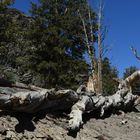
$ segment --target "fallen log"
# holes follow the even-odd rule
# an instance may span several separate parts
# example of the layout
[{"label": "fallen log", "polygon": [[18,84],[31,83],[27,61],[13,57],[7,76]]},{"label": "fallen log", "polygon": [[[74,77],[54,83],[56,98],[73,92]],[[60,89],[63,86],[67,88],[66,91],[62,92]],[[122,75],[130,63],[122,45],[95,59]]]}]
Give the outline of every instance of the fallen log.
[{"label": "fallen log", "polygon": [[[127,110],[131,108],[131,109],[137,105],[138,105],[137,99],[138,101],[138,96],[131,93],[129,92],[119,91],[114,94],[115,95],[103,97],[104,96],[89,96],[85,95],[81,97],[81,98],[77,103],[72,106],[72,109],[70,114],[69,127],[70,130],[75,131],[79,130],[80,126],[83,124],[82,119],[82,114],[84,113],[93,111],[98,109],[100,112],[100,116],[102,117],[106,111],[110,109],[117,110]],[[124,94],[126,94],[126,96],[121,96]]]},{"label": "fallen log", "polygon": [[34,113],[44,109],[47,110],[62,110],[71,109],[69,116],[70,117],[68,126],[69,130],[75,131],[79,130],[79,129],[83,122],[82,121],[82,114],[88,112],[90,112],[94,110],[99,110],[100,112],[100,116],[103,116],[106,111],[110,109],[117,110],[126,110],[130,108],[134,107],[139,104],[140,100],[140,99],[137,95],[133,95],[130,87],[132,83],[133,83],[140,78],[140,71],[137,71],[130,76],[124,80],[121,80],[119,86],[118,85],[118,90],[114,95],[108,96],[96,95],[95,93],[91,93],[87,91],[86,90],[86,86],[82,85],[75,91],[69,89],[65,90],[60,90],[56,91],[55,89],[46,89],[38,87],[31,85],[27,85],[20,83],[14,83],[12,86],[8,87],[0,87],[0,109],[2,110],[20,112]]},{"label": "fallen log", "polygon": [[83,122],[82,121],[82,114],[88,111],[92,111],[96,109],[99,109],[100,111],[100,116],[103,116],[106,110],[109,110],[110,108],[115,110],[126,110],[134,107],[140,103],[140,97],[136,95],[133,95],[131,87],[133,83],[140,79],[140,71],[137,71],[135,72],[124,80],[121,80],[118,87],[118,91],[113,95],[104,97],[100,95],[98,96],[92,95],[90,96],[85,93],[79,100],[77,103],[72,106],[72,109],[70,114],[69,127],[70,130],[75,131],[79,130],[79,129]]},{"label": "fallen log", "polygon": [[[62,109],[67,109],[71,107],[78,99],[79,98],[75,91],[71,90],[63,90],[55,91],[55,89],[40,89],[35,91],[25,90],[20,91],[21,89],[16,89],[13,94],[13,91],[7,94],[8,93],[1,93],[0,96],[0,108],[1,110],[21,112],[32,113],[34,113],[44,109],[52,109],[57,110]],[[16,90],[20,90],[18,91]]]}]

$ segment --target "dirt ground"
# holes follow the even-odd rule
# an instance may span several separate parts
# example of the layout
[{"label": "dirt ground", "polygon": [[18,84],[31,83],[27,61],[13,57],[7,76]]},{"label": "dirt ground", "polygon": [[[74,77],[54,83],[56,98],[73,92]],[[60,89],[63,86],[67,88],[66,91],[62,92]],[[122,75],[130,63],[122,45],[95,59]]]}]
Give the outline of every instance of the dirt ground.
[{"label": "dirt ground", "polygon": [[54,114],[53,116],[45,113],[43,114],[38,114],[35,116],[22,113],[12,114],[14,113],[7,113],[1,112],[0,115],[0,140],[54,140],[140,140],[140,105],[139,107],[138,105],[137,110],[123,114],[119,114],[121,115],[114,114],[110,116],[105,118],[99,119],[92,117],[95,114],[92,114],[84,116],[85,120],[85,122],[83,126],[78,133],[68,133],[67,128],[67,118],[65,114],[58,117],[54,117]]}]

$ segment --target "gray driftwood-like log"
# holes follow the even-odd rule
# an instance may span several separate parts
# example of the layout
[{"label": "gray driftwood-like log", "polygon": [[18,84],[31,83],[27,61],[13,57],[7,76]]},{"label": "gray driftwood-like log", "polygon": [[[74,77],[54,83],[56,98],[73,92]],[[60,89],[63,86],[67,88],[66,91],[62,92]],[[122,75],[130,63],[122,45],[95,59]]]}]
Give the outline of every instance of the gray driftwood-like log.
[{"label": "gray driftwood-like log", "polygon": [[123,110],[128,109],[134,107],[139,104],[140,99],[137,95],[133,95],[132,93],[131,86],[134,82],[140,78],[140,71],[137,71],[130,76],[124,80],[120,81],[120,83],[118,87],[118,90],[114,95],[110,96],[105,96],[99,95],[98,96],[94,93],[91,93],[86,91],[86,87],[84,85],[79,87],[76,92],[72,90],[69,89],[65,90],[60,90],[56,91],[55,89],[45,89],[30,85],[26,85],[21,83],[9,84],[9,87],[4,86],[3,88],[1,85],[4,85],[0,83],[0,109],[2,110],[20,112],[34,113],[39,111],[42,110],[62,110],[71,109],[69,124],[69,129],[74,131],[79,130],[80,127],[83,122],[82,121],[82,114],[88,112],[90,112],[94,110],[99,110],[100,112],[100,116],[103,116],[105,112],[109,109],[118,110]]},{"label": "gray driftwood-like log", "polygon": [[[63,109],[62,110],[70,108],[73,104],[73,103],[77,102],[79,97],[78,96],[75,91],[69,89],[67,90],[63,90],[55,91],[55,89],[48,89],[38,88],[34,86],[29,87],[29,89],[17,88],[12,88],[12,89],[8,87],[0,87],[0,92],[1,90],[0,97],[0,110],[13,111],[19,112],[34,113],[44,109],[59,110]],[[31,89],[33,90],[30,90]]]},{"label": "gray driftwood-like log", "polygon": [[77,103],[72,106],[72,109],[70,115],[69,125],[69,129],[73,131],[79,130],[79,129],[83,122],[82,121],[82,114],[86,112],[89,112],[94,110],[99,109],[100,113],[100,116],[103,116],[106,110],[112,109],[115,110],[125,110],[130,109],[134,107],[140,103],[140,97],[132,94],[131,85],[135,82],[140,79],[140,71],[136,71],[130,76],[124,80],[121,80],[118,87],[118,90],[114,95],[110,96],[105,96],[105,97],[98,95],[100,96],[90,95],[86,94],[86,91],[81,97]]}]

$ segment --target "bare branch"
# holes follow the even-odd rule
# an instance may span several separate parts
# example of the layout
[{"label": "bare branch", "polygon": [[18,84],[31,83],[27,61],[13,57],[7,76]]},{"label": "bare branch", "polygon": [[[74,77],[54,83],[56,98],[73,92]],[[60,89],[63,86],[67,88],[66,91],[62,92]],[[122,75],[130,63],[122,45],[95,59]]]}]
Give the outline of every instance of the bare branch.
[{"label": "bare branch", "polygon": [[140,60],[140,56],[138,54],[136,49],[132,47],[131,48],[131,49],[133,52],[135,56],[138,60]]},{"label": "bare branch", "polygon": [[93,35],[93,29],[91,17],[91,13],[89,3],[87,0],[88,6],[88,13],[90,25],[90,33],[92,45],[93,45],[94,40]]},{"label": "bare branch", "polygon": [[67,13],[68,9],[66,6],[64,13],[64,15]]},{"label": "bare branch", "polygon": [[102,85],[102,35],[101,31],[102,25],[101,21],[102,19],[102,11],[103,11],[102,7],[103,9],[102,5],[102,3],[103,5],[102,0],[100,0],[99,3],[98,19],[98,93],[102,93],[103,88]]},{"label": "bare branch", "polygon": [[92,57],[93,61],[92,61],[94,69],[93,67],[92,72],[93,73],[97,72],[96,67],[97,63],[96,65],[97,61],[96,63],[96,51],[94,45],[94,36],[93,31],[93,27],[92,23],[93,25],[92,21],[93,23],[91,16],[91,11],[89,3],[89,1],[87,1],[88,13],[89,20],[90,26],[90,44],[91,42],[90,48],[92,52]]},{"label": "bare branch", "polygon": [[91,62],[91,68],[93,71],[93,62],[92,51],[90,47],[90,44],[87,33],[85,21],[80,12],[80,10],[78,10],[79,16],[81,20],[83,25],[83,29],[85,34],[86,44],[88,49],[88,53],[90,57],[90,62],[91,60],[90,64]]}]

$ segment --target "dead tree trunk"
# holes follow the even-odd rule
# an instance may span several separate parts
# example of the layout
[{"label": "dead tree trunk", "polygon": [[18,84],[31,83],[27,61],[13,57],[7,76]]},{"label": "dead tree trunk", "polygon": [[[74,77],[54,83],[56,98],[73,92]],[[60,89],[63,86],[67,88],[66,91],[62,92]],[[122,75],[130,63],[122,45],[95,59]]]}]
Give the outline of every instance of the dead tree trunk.
[{"label": "dead tree trunk", "polygon": [[102,4],[102,0],[99,1],[99,5],[98,20],[98,94],[99,94],[103,93],[103,89],[102,78],[102,35],[101,30],[102,26],[101,22],[102,18],[102,8],[103,8]]},{"label": "dead tree trunk", "polygon": [[105,112],[109,109],[118,110],[125,110],[134,107],[139,104],[140,100],[140,99],[137,95],[133,95],[131,90],[130,89],[131,84],[139,80],[140,76],[140,71],[137,71],[128,77],[124,80],[121,81],[118,87],[118,90],[114,95],[110,96],[105,96],[105,97],[101,95],[96,96],[95,94],[87,92],[85,86],[81,86],[76,92],[72,90],[68,89],[69,90],[60,90],[56,91],[55,89],[47,89],[41,88],[34,86],[17,83],[12,87],[0,87],[0,109],[2,110],[18,112],[23,112],[32,113],[37,112],[41,110],[62,110],[71,109],[69,124],[69,129],[75,131],[79,129],[81,124],[83,123],[82,120],[82,114],[88,112],[90,112],[94,110],[98,110],[100,111],[100,115],[103,116]]},{"label": "dead tree trunk", "polygon": [[[94,38],[93,29],[91,15],[91,10],[88,2],[87,1],[88,16],[89,20],[88,18],[90,25],[90,32],[87,32],[86,25],[86,23],[80,12],[80,9],[79,12],[79,16],[82,22],[84,32],[85,36],[87,50],[90,60],[91,73],[88,80],[87,85],[87,91],[92,92],[96,92],[97,94],[97,87],[98,89],[97,82],[98,82],[97,77],[97,69],[95,68],[97,68],[96,64],[97,66],[96,61],[96,57],[94,43]],[[87,35],[89,34],[90,36]]]}]

